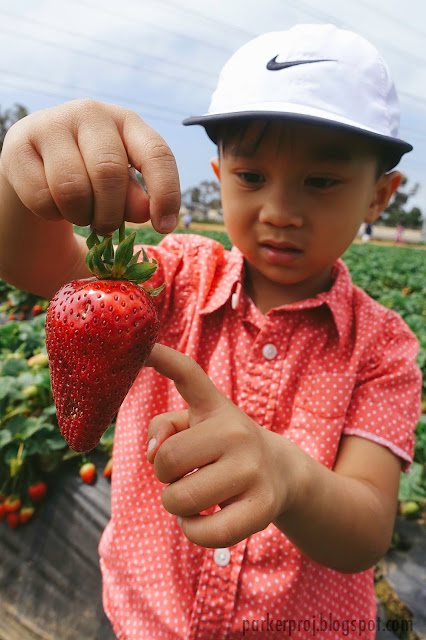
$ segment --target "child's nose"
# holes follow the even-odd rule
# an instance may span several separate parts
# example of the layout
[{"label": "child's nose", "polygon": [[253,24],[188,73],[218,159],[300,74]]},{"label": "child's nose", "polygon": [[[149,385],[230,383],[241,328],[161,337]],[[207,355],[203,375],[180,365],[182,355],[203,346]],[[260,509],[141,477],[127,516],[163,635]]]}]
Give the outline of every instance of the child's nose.
[{"label": "child's nose", "polygon": [[292,226],[301,227],[303,224],[303,218],[300,199],[292,190],[281,185],[271,188],[267,194],[259,215],[260,222],[277,226]]}]

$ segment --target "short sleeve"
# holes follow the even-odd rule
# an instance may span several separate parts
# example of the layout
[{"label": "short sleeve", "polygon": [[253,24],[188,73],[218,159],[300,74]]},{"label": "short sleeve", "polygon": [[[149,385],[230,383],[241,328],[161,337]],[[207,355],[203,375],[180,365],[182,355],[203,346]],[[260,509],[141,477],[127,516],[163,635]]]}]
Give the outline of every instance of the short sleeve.
[{"label": "short sleeve", "polygon": [[401,459],[403,471],[408,471],[413,458],[415,437],[414,432],[421,413],[421,373],[416,361],[418,350],[418,340],[402,319],[393,312],[385,316],[381,337],[377,342],[375,348],[360,371],[356,382],[343,431],[344,435],[355,435],[369,439],[388,448]]}]

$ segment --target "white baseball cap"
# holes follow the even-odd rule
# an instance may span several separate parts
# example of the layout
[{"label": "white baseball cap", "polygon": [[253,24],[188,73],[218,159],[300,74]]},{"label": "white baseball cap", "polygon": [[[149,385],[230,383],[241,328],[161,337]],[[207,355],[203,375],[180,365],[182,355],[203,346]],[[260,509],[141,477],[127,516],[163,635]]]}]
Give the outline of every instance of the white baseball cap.
[{"label": "white baseball cap", "polygon": [[374,46],[357,34],[326,24],[299,24],[287,31],[272,32],[259,36],[242,46],[223,67],[207,113],[185,119],[183,125],[203,125],[211,138],[215,140],[215,125],[236,118],[284,118],[346,129],[372,138],[383,144],[388,154],[391,166],[395,166],[403,154],[413,149],[412,145],[398,138],[399,116],[399,101],[388,67]]}]

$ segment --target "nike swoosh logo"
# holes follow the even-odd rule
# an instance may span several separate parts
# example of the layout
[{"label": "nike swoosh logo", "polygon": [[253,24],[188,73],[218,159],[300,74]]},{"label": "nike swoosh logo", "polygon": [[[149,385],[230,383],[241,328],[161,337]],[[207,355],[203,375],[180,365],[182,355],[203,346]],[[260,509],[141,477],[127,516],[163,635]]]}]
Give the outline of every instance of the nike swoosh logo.
[{"label": "nike swoosh logo", "polygon": [[279,70],[289,68],[295,66],[314,63],[330,61],[334,61],[335,60],[327,59],[301,60],[290,61],[282,62],[276,62],[278,55],[277,55],[268,62],[266,66],[267,70]]}]

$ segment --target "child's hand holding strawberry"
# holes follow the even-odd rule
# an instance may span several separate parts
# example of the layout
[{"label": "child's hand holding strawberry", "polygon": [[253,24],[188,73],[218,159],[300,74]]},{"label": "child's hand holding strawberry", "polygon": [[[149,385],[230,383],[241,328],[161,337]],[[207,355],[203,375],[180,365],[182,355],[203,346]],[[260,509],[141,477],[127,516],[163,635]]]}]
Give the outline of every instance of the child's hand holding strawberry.
[{"label": "child's hand holding strawberry", "polygon": [[[115,231],[124,220],[141,223],[152,218],[154,227],[160,232],[170,232],[175,227],[180,201],[179,181],[173,154],[163,139],[133,112],[122,107],[90,100],[76,100],[66,104],[34,113],[15,124],[8,132],[2,154],[0,171],[26,208],[45,220],[65,220],[81,226],[92,225],[102,236]],[[149,192],[149,196],[129,172],[129,164],[142,172]]]}]

